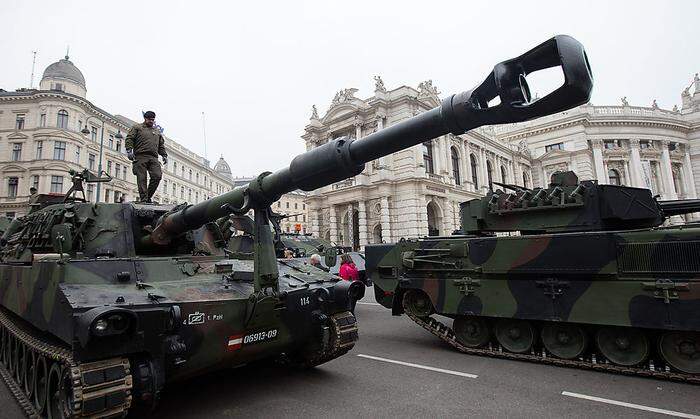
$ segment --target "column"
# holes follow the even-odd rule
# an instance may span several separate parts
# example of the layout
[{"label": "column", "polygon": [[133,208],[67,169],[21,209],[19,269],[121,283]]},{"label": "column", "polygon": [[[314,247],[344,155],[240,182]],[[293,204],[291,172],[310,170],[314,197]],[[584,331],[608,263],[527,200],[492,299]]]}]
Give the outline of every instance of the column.
[{"label": "column", "polygon": [[[379,114],[378,114],[376,118],[377,127],[377,131],[384,129],[384,116]],[[378,169],[385,169],[387,166],[387,156],[383,156],[378,159]]]},{"label": "column", "polygon": [[454,230],[455,230],[454,225],[454,208],[453,203],[448,199],[450,198],[445,198],[444,203],[444,209],[445,207],[443,222],[443,235],[451,235]]},{"label": "column", "polygon": [[362,200],[358,200],[358,209],[359,239],[360,249],[364,249],[364,246],[369,243],[368,236],[368,229],[366,215],[366,203]]},{"label": "column", "polygon": [[596,176],[596,180],[597,178],[599,184],[608,184],[607,172],[605,170],[602,151],[602,140],[593,140],[591,141],[593,152],[594,161]]},{"label": "column", "polygon": [[309,214],[311,218],[310,220],[311,224],[311,230],[312,236],[321,238],[320,225],[320,221],[322,218],[322,212],[319,210],[309,208]]},{"label": "column", "polygon": [[393,241],[392,238],[390,224],[390,214],[388,198],[383,196],[381,199],[381,218],[382,240],[386,243],[390,243]]},{"label": "column", "polygon": [[645,188],[646,186],[642,176],[643,170],[641,165],[641,161],[639,143],[639,139],[631,139],[630,142],[630,162],[629,160],[630,178],[631,186]]},{"label": "column", "polygon": [[350,247],[354,249],[354,210],[353,203],[348,204],[346,211],[348,215],[348,223],[347,227],[346,236],[348,238],[347,242]]},{"label": "column", "polygon": [[692,199],[697,199],[697,193],[695,185],[690,154],[689,150],[690,146],[687,144],[684,146],[685,150],[683,168],[684,181],[688,194],[687,198]]},{"label": "column", "polygon": [[486,155],[484,148],[480,148],[479,168],[480,170],[480,186],[478,191],[485,194],[488,190],[489,185],[488,184],[487,166],[486,161],[487,160]]},{"label": "column", "polygon": [[422,144],[419,144],[413,147],[415,163],[416,167],[416,174],[415,172],[416,177],[426,177],[426,169],[423,163],[423,153]]},{"label": "column", "polygon": [[464,171],[463,169],[465,185],[472,185],[466,189],[474,192],[474,186],[475,185],[471,184],[472,180],[472,175],[470,159],[471,151],[470,144],[466,141],[462,140],[460,141],[463,158],[463,163]]},{"label": "column", "polygon": [[542,188],[546,188],[549,186],[550,180],[545,169],[544,165],[542,165],[541,168],[541,186]]},{"label": "column", "polygon": [[338,243],[339,239],[338,235],[338,231],[337,214],[335,206],[331,205],[330,208],[330,237],[331,242],[335,244],[341,244]]},{"label": "column", "polygon": [[677,199],[677,195],[673,184],[673,178],[670,158],[669,149],[670,140],[662,140],[661,143],[662,146],[661,151],[661,167],[662,181],[664,189],[664,197],[669,200],[673,200]]}]

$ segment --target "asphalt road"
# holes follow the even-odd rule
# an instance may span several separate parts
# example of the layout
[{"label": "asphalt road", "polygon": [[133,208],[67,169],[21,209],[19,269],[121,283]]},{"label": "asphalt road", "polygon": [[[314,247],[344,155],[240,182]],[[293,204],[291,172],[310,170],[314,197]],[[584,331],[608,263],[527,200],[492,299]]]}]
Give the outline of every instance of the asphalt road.
[{"label": "asphalt road", "polygon": [[[220,371],[169,388],[164,392],[160,406],[153,416],[159,418],[292,417],[316,418],[399,417],[585,417],[618,417],[625,418],[668,417],[673,414],[700,415],[700,387],[691,385],[527,363],[465,355],[454,351],[403,316],[392,317],[389,311],[375,304],[369,294],[356,308],[360,329],[360,340],[352,351],[343,357],[308,371],[302,371],[265,365]],[[23,417],[5,387],[0,385],[0,418]]]}]

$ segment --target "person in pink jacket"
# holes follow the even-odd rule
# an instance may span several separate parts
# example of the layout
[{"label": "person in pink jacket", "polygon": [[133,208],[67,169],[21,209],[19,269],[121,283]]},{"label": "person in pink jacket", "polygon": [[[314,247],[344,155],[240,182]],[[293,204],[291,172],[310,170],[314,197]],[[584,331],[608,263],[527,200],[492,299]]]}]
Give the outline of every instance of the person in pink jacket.
[{"label": "person in pink jacket", "polygon": [[359,274],[357,269],[350,255],[346,254],[341,254],[341,265],[339,271],[339,276],[345,280],[352,281],[359,281]]}]

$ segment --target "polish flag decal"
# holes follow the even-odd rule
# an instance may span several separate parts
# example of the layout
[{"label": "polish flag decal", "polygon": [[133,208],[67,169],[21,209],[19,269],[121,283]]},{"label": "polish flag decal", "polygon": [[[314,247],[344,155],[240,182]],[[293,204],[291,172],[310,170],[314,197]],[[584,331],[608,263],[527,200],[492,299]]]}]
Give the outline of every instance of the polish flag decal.
[{"label": "polish flag decal", "polygon": [[230,351],[234,351],[240,349],[242,345],[243,339],[243,334],[238,334],[240,335],[234,335],[229,337],[227,346],[227,350]]}]

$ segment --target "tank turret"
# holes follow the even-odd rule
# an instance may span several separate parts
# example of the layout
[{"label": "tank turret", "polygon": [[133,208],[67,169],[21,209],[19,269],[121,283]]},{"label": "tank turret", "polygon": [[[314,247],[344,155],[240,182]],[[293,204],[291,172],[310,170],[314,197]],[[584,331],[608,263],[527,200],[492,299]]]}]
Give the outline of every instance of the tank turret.
[{"label": "tank turret", "polygon": [[469,234],[487,234],[497,232],[510,232],[517,231],[523,234],[623,230],[655,227],[661,225],[668,217],[700,211],[700,200],[658,201],[648,189],[614,185],[602,185],[593,180],[579,181],[573,171],[552,173],[550,185],[546,188],[529,189],[519,186],[493,182],[494,185],[503,188],[492,191],[482,198],[468,201],[461,204],[460,209],[463,232]]}]

